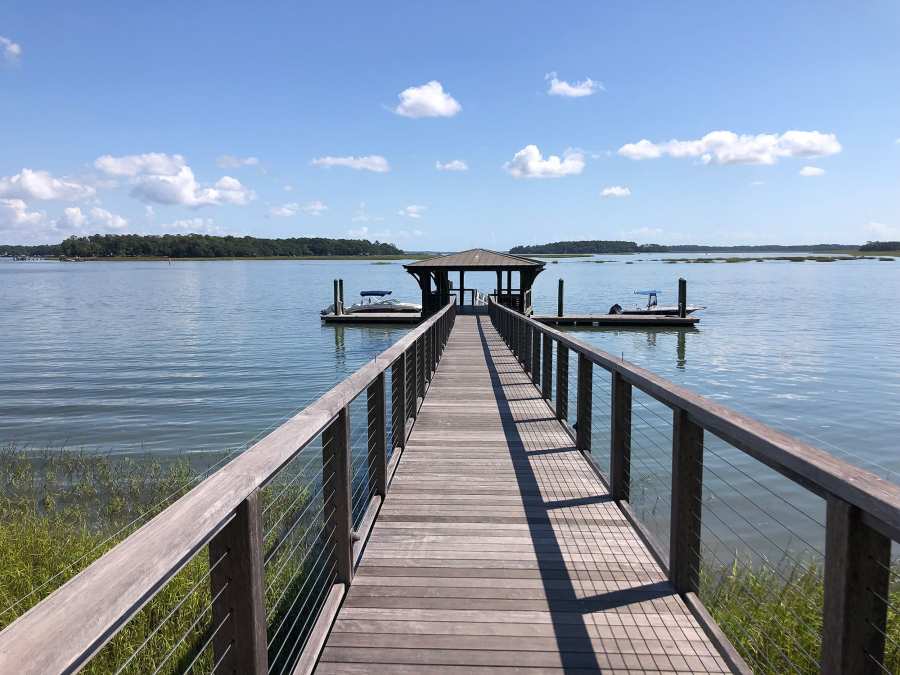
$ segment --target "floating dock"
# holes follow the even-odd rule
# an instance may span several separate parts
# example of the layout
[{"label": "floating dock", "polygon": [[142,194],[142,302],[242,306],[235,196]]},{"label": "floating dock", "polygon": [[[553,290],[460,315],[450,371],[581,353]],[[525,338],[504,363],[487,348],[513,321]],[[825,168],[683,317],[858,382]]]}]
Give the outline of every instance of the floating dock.
[{"label": "floating dock", "polygon": [[700,321],[699,317],[687,317],[659,315],[600,314],[584,314],[582,315],[534,315],[530,317],[546,325],[557,326],[606,326],[629,327],[693,327]]},{"label": "floating dock", "polygon": [[[535,315],[531,317],[545,325],[555,326],[636,327],[693,327],[700,321],[699,317],[691,317],[640,315],[581,314],[560,316],[552,315]],[[328,314],[321,317],[326,324],[361,325],[384,324],[394,324],[415,325],[421,322],[421,313],[366,313],[362,314]],[[486,313],[487,307],[483,307],[483,312],[471,311],[478,308],[467,307],[465,313]]]},{"label": "floating dock", "polygon": [[421,322],[421,314],[418,312],[393,312],[373,313],[347,314],[343,314],[337,315],[332,313],[321,316],[325,324],[353,324],[357,325],[380,324],[398,324],[415,325]]}]

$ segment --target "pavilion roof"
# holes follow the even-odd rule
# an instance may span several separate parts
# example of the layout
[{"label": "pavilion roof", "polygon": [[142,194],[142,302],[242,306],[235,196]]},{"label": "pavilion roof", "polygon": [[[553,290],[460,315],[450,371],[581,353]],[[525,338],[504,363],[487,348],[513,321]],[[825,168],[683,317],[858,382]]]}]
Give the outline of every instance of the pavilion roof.
[{"label": "pavilion roof", "polygon": [[403,267],[409,271],[428,269],[479,270],[520,269],[543,269],[545,262],[507,253],[502,253],[480,248],[475,248],[459,252],[430,258],[405,265]]}]

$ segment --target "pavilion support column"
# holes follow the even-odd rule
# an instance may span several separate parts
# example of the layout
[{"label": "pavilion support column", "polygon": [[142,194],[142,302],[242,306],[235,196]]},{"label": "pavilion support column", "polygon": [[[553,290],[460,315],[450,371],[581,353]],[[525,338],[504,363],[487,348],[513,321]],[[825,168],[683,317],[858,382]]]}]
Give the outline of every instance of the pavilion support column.
[{"label": "pavilion support column", "polygon": [[465,306],[465,289],[464,274],[464,270],[459,270],[459,282],[460,286],[459,293],[459,307],[462,308]]},{"label": "pavilion support column", "polygon": [[498,269],[496,272],[497,281],[495,290],[497,298],[496,298],[499,303],[500,299],[500,295],[502,294],[502,271]]}]

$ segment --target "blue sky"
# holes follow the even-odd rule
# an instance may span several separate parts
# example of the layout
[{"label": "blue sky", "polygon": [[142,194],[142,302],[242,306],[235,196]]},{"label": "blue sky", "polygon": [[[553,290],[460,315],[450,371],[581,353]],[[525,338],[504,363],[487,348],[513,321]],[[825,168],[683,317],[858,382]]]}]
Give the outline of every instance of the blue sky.
[{"label": "blue sky", "polygon": [[273,236],[363,236],[391,241],[409,250],[492,247],[575,238],[621,238],[668,243],[805,243],[900,238],[900,3],[845,3],[467,3],[271,3],[48,3],[31,1],[0,6],[0,243],[43,242],[91,232],[206,232]]}]

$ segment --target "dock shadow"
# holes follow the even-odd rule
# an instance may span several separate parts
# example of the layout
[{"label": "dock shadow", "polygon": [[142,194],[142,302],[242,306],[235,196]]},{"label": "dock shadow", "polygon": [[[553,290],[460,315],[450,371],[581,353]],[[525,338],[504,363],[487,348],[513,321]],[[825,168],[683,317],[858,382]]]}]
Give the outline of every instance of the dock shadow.
[{"label": "dock shadow", "polygon": [[[477,317],[477,327],[501,418],[504,435],[508,445],[523,506],[536,555],[539,573],[544,588],[563,671],[567,673],[601,669],[593,643],[599,638],[592,638],[584,616],[593,612],[613,609],[634,603],[663,598],[675,594],[669,582],[649,583],[587,597],[579,598],[564,556],[564,550],[553,527],[550,512],[555,509],[612,501],[610,495],[596,495],[548,502],[544,501],[538,480],[530,460],[536,455],[576,451],[573,445],[562,447],[528,451],[514,419],[510,405],[511,401],[542,400],[541,394],[535,389],[533,397],[506,399],[504,385],[485,333],[483,323],[490,320],[486,317]],[[522,371],[517,363],[515,371],[503,365],[502,375]],[[526,496],[537,496],[540,500],[527,500]]]}]

